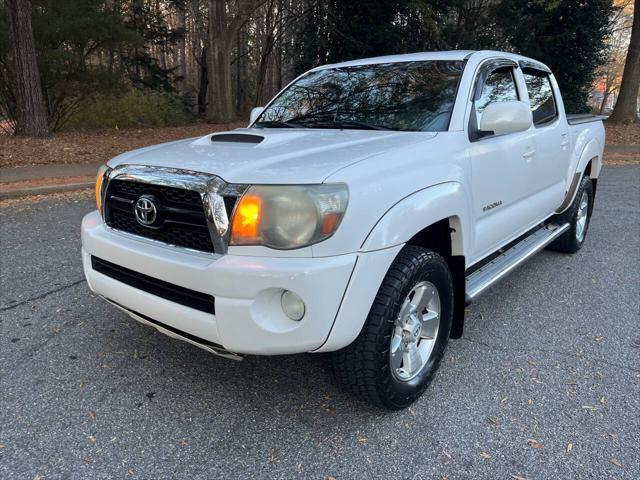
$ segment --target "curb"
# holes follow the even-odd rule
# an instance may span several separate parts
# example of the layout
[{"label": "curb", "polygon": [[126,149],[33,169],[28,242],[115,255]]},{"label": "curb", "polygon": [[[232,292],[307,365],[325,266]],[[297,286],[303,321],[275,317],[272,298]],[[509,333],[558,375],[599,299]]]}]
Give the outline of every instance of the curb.
[{"label": "curb", "polygon": [[631,144],[629,145],[605,145],[604,153],[640,153],[640,145],[636,144]]},{"label": "curb", "polygon": [[35,187],[3,190],[0,189],[0,200],[34,195],[39,195],[71,191],[76,190],[93,188],[95,184],[92,182],[82,182],[80,183],[75,183],[55,185],[48,185]]}]

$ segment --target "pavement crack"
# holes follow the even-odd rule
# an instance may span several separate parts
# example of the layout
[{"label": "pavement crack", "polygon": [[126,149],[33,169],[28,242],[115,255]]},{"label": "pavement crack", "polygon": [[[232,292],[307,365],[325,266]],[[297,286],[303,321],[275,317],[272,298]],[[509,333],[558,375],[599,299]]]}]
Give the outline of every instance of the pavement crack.
[{"label": "pavement crack", "polygon": [[[612,362],[599,358],[590,357],[585,355],[581,357],[577,356],[573,353],[564,352],[540,348],[534,348],[526,351],[529,353],[538,352],[578,359],[583,359],[597,363],[630,371],[636,373],[640,373],[640,369]],[[512,351],[508,348],[499,345],[495,345],[480,341],[462,337],[461,340],[480,345],[492,350],[507,352]]]},{"label": "pavement crack", "polygon": [[85,279],[80,279],[70,284],[64,285],[55,289],[46,292],[37,296],[29,298],[14,304],[0,308],[0,312],[2,312],[14,309],[22,305],[44,298],[50,295],[61,291],[77,285],[86,281]]}]

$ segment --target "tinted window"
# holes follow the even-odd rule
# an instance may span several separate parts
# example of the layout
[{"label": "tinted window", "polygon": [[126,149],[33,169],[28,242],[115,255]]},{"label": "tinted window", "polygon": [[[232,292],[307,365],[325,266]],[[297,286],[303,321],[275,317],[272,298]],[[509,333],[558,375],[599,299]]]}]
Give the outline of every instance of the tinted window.
[{"label": "tinted window", "polygon": [[518,95],[513,73],[510,67],[493,70],[487,77],[480,93],[476,95],[475,105],[476,117],[476,125],[480,125],[480,118],[482,113],[487,105],[494,102],[514,101],[518,101]]},{"label": "tinted window", "polygon": [[447,129],[463,65],[462,61],[421,61],[324,69],[308,73],[276,98],[259,118],[255,126],[264,127],[306,126],[316,128],[379,128],[410,131],[442,131]]},{"label": "tinted window", "polygon": [[529,96],[534,124],[538,125],[546,122],[551,121],[557,117],[557,111],[553,95],[552,87],[549,77],[546,73],[526,70],[523,73]]}]

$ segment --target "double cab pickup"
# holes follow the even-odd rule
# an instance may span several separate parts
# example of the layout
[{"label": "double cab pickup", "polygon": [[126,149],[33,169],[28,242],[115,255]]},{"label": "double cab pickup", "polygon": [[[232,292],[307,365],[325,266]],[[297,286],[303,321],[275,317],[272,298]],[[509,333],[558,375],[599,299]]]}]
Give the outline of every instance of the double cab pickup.
[{"label": "double cab pickup", "polygon": [[465,308],[490,287],[543,248],[575,254],[585,241],[602,163],[604,129],[599,117],[567,114],[553,73],[541,62],[513,54],[490,51],[449,51],[380,57],[318,67],[296,78],[265,107],[252,110],[249,127],[140,149],[117,156],[99,170],[96,185],[97,208],[82,221],[82,254],[85,274],[91,290],[136,320],[223,357],[240,360],[245,355],[328,353],[338,381],[371,403],[389,409],[404,408],[417,399],[430,384],[450,339],[462,336]]}]

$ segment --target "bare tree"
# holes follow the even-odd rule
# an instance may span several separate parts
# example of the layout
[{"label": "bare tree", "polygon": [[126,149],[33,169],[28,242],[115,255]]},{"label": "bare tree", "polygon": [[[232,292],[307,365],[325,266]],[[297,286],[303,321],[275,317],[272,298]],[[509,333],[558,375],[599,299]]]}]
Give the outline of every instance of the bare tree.
[{"label": "bare tree", "polygon": [[620,87],[620,93],[613,112],[608,121],[622,123],[640,123],[637,112],[638,93],[640,88],[640,0],[635,0],[634,7],[634,17],[631,36],[622,81]]},{"label": "bare tree", "polygon": [[256,20],[255,39],[257,49],[256,60],[256,72],[255,105],[263,105],[278,91],[282,88],[282,67],[283,39],[295,21],[300,19],[301,13],[287,6],[282,0],[267,0],[259,14]]},{"label": "bare tree", "polygon": [[619,89],[629,44],[629,40],[633,21],[633,0],[619,0],[615,2],[617,7],[610,23],[610,34],[606,39],[608,61],[598,69],[598,79],[596,83],[596,91],[602,90],[602,96],[599,105],[595,102],[591,103],[593,107],[598,110],[601,115],[605,113],[606,109],[609,104],[610,97],[616,93]]},{"label": "bare tree", "polygon": [[262,0],[237,0],[233,1],[221,0],[208,0],[208,6],[209,20],[207,58],[208,83],[206,116],[208,120],[218,122],[231,122],[235,117],[232,86],[232,68],[231,61],[232,47],[239,30],[258,6]]},{"label": "bare tree", "polygon": [[36,58],[35,43],[32,27],[31,18],[32,7],[31,0],[9,0],[9,17],[16,77],[15,93],[16,97],[16,134],[24,136],[44,137],[49,135],[47,112],[42,93],[40,76]]}]

